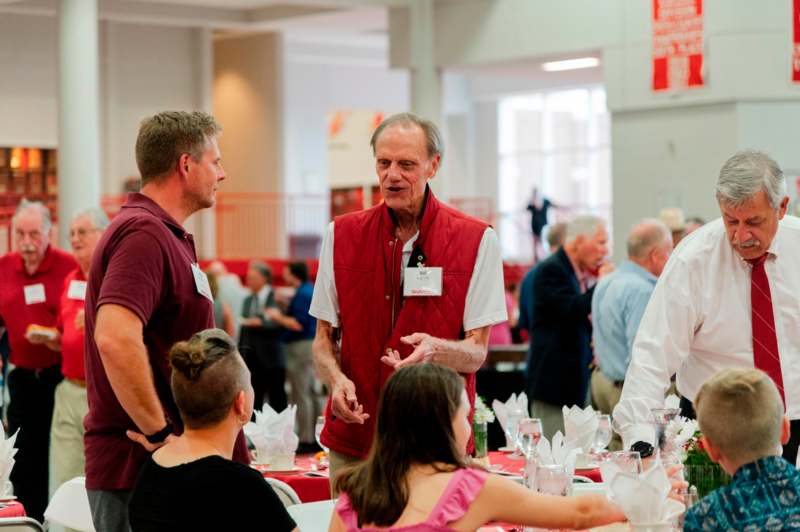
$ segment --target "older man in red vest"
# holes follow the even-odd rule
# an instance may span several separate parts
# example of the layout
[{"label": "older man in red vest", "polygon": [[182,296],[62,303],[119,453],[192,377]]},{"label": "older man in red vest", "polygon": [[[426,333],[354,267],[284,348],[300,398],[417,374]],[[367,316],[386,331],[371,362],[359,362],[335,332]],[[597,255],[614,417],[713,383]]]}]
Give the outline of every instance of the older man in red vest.
[{"label": "older man in red vest", "polygon": [[321,442],[329,448],[332,475],[342,466],[363,459],[370,449],[379,393],[391,373],[403,365],[433,362],[449,367],[464,375],[471,404],[475,395],[475,373],[485,360],[490,326],[506,321],[501,254],[496,234],[486,223],[470,217],[438,201],[426,183],[435,176],[442,159],[441,135],[434,124],[406,112],[388,118],[375,130],[371,142],[384,203],[367,210],[339,217],[329,226],[322,245],[319,268],[310,313],[319,320],[313,350],[318,374],[331,392]]}]

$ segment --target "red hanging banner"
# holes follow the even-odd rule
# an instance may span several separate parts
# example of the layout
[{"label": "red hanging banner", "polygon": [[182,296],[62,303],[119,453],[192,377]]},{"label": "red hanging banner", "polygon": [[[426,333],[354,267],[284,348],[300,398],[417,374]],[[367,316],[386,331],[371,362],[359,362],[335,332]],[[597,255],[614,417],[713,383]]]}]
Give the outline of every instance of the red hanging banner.
[{"label": "red hanging banner", "polygon": [[[703,0],[652,0],[653,14],[653,66],[652,89],[657,91],[703,87],[704,83],[703,74]],[[800,0],[794,0],[796,7]]]},{"label": "red hanging banner", "polygon": [[800,82],[800,0],[793,0],[792,20],[793,26],[793,37],[792,60],[792,82]]}]

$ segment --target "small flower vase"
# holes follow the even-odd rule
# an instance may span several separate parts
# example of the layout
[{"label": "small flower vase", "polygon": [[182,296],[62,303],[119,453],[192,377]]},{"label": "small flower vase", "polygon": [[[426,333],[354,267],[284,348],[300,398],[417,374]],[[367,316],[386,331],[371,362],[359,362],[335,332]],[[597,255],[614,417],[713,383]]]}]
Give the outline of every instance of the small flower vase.
[{"label": "small flower vase", "polygon": [[483,458],[488,456],[488,437],[487,422],[475,422],[473,425],[474,449],[474,458]]},{"label": "small flower vase", "polygon": [[718,464],[693,464],[691,465],[685,465],[684,475],[687,482],[697,488],[699,498],[702,498],[716,489],[723,486],[727,485],[731,482],[731,478]]}]

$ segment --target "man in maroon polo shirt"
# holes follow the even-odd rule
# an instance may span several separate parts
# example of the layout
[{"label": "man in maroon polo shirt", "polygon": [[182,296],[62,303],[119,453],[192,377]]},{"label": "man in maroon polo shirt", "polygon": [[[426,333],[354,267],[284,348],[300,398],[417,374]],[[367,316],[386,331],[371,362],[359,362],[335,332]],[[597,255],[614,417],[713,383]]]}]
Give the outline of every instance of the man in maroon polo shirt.
[{"label": "man in maroon polo shirt", "polygon": [[[127,504],[130,492],[145,457],[183,427],[170,390],[170,371],[167,356],[169,348],[177,341],[185,340],[197,332],[214,326],[211,296],[206,277],[198,267],[193,238],[181,225],[191,213],[213,206],[220,181],[225,178],[216,137],[221,129],[211,115],[200,112],[163,112],[142,121],[136,144],[136,157],[142,180],[141,193],[132,193],[99,242],[90,269],[86,302],[86,371],[89,411],[85,421],[86,483],[95,529],[108,532],[129,530]],[[247,452],[242,435],[234,457],[246,461]]]},{"label": "man in maroon polo shirt", "polygon": [[65,276],[77,266],[71,255],[50,245],[49,236],[51,226],[50,213],[42,203],[22,200],[12,219],[13,237],[17,251],[0,257],[0,323],[8,328],[11,350],[10,361],[15,367],[8,375],[9,400],[8,421],[10,434],[18,430],[16,463],[11,475],[15,493],[24,506],[28,515],[41,521],[48,499],[48,449],[55,388],[61,379],[58,354],[45,346],[31,344],[27,336],[28,326],[35,324],[52,328],[56,325],[58,303]]}]

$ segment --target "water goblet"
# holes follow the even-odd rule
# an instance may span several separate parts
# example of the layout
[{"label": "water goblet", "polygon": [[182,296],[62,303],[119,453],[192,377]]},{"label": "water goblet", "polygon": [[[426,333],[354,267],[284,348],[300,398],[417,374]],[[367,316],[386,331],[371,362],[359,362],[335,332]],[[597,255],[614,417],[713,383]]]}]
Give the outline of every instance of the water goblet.
[{"label": "water goblet", "polygon": [[592,450],[595,453],[600,453],[606,449],[610,442],[612,436],[611,419],[609,415],[603,414],[598,414],[598,425],[593,443]]},{"label": "water goblet", "polygon": [[516,448],[527,460],[535,453],[542,434],[542,423],[540,418],[525,418],[519,421],[517,431]]}]

